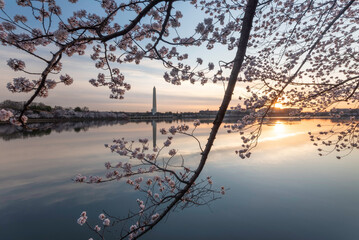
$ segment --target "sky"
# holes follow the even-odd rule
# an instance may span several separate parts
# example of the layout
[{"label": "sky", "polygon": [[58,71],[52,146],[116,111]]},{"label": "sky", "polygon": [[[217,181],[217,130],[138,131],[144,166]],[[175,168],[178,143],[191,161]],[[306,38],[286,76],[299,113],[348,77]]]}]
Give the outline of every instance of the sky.
[{"label": "sky", "polygon": [[[179,86],[176,86],[166,82],[163,78],[163,74],[168,70],[162,66],[162,62],[147,60],[142,61],[140,65],[132,64],[117,64],[120,71],[124,74],[126,82],[131,84],[131,90],[126,93],[123,100],[115,100],[109,98],[110,92],[106,87],[95,88],[88,82],[91,78],[95,78],[99,72],[104,72],[95,68],[94,63],[89,57],[92,51],[89,46],[85,55],[81,56],[75,55],[70,58],[64,56],[62,61],[63,67],[61,74],[67,73],[74,78],[74,83],[68,87],[58,83],[57,88],[50,90],[48,98],[37,98],[34,102],[41,102],[53,106],[74,107],[78,106],[82,107],[87,106],[92,110],[115,111],[125,111],[130,112],[139,111],[143,112],[152,110],[152,90],[155,85],[157,92],[157,110],[160,112],[172,111],[173,112],[196,111],[209,109],[218,111],[224,92],[223,82],[215,84],[210,82],[205,85],[199,83],[193,84],[186,82]],[[15,101],[25,101],[32,95],[28,94],[11,93],[6,88],[6,84],[11,81],[13,77],[25,76],[18,72],[13,72],[7,65],[8,58],[18,58],[26,61],[26,69],[34,71],[41,71],[42,63],[36,62],[33,57],[26,55],[11,47],[0,46],[0,102],[9,99]],[[182,22],[182,26],[179,30],[185,34],[189,32],[193,32],[194,26],[193,22],[202,20],[204,16],[194,9],[190,10],[184,9],[182,5],[176,5],[177,9],[182,10],[184,17]],[[234,56],[235,52],[224,51],[220,48],[217,48],[203,55],[203,49],[191,49],[192,56],[196,58],[196,54],[202,53],[202,57],[217,61],[224,58],[231,60]],[[15,13],[25,14],[25,10],[14,5],[14,1],[7,0],[5,10],[11,15]],[[80,0],[78,5],[66,5],[63,7],[64,15],[71,15],[76,8],[82,8],[84,6],[84,0]],[[49,46],[38,50],[49,57]],[[90,10],[97,11],[94,7],[99,6],[92,1],[92,5],[86,5]],[[237,90],[235,96],[238,96],[239,89]],[[55,76],[54,79],[58,78],[60,76]],[[70,6],[74,6],[70,10]],[[233,102],[233,106],[237,104]]]},{"label": "sky", "polygon": [[[152,107],[152,95],[153,87],[156,86],[157,98],[157,108],[159,112],[173,111],[171,112],[196,111],[206,109],[210,109],[215,110],[219,105],[224,94],[224,89],[222,84],[218,84],[208,83],[203,86],[199,84],[194,85],[186,82],[179,86],[168,83],[163,79],[163,75],[166,70],[161,63],[148,60],[139,65],[132,64],[128,64],[120,66],[120,70],[125,76],[126,82],[131,83],[131,90],[126,92],[124,100],[115,100],[109,98],[110,90],[105,87],[93,87],[87,80],[96,77],[99,71],[94,67],[94,63],[85,57],[77,56],[63,60],[63,70],[74,78],[74,83],[68,87],[60,83],[52,91],[51,89],[48,98],[38,98],[34,101],[40,101],[53,106],[58,105],[66,107],[86,106],[93,110],[130,111],[150,111]],[[7,48],[1,47],[0,52],[1,73],[0,78],[0,102],[9,99],[15,101],[26,101],[31,95],[28,93],[11,93],[6,89],[6,85],[14,77],[23,75],[17,72],[13,72],[6,64],[7,59],[17,57],[23,59],[25,58]],[[30,69],[40,69],[38,65]]]},{"label": "sky", "polygon": [[[160,61],[142,60],[141,65],[131,64],[115,64],[111,67],[118,67],[125,77],[125,82],[131,84],[131,90],[126,93],[123,100],[109,99],[110,91],[105,87],[94,88],[88,81],[97,77],[98,73],[106,73],[106,71],[95,68],[95,62],[90,59],[91,47],[89,45],[84,56],[62,57],[63,69],[61,74],[68,74],[76,80],[70,87],[59,83],[56,88],[50,91],[48,98],[36,98],[34,102],[42,102],[51,106],[76,107],[87,107],[92,110],[107,111],[145,112],[152,110],[152,90],[155,85],[157,92],[157,111],[162,112],[180,112],[206,110],[218,110],[224,94],[224,86],[221,82],[215,84],[209,81],[204,87],[199,82],[194,85],[188,82],[184,82],[179,86],[165,82],[163,75],[167,70]],[[7,65],[7,59],[14,58],[25,60],[28,71],[41,72],[44,67],[43,63],[38,62],[28,54],[24,54],[15,48],[7,47],[0,45],[0,102],[5,100],[22,101],[28,100],[32,94],[14,94],[9,92],[5,86],[15,77],[25,76],[18,72],[13,72]],[[195,63],[196,57],[201,57],[204,61],[203,66],[207,66],[208,62],[214,62],[216,66],[220,60],[227,62],[233,61],[235,54],[235,50],[230,51],[224,46],[215,45],[214,49],[209,51],[203,47],[193,47],[189,49],[182,47],[190,56],[190,62]],[[180,10],[184,16],[181,22],[181,27],[177,30],[181,36],[191,36],[198,23],[206,17],[203,12],[192,7],[188,7],[188,3],[176,2],[174,6],[176,10]],[[102,13],[95,0],[80,0],[75,5],[63,0],[58,0],[62,7],[64,19],[72,15],[74,11],[84,8],[89,12]],[[5,11],[11,16],[18,14],[28,15],[25,8],[19,7],[14,0],[5,0]],[[245,88],[249,83],[240,83],[235,89],[230,106],[235,106],[239,103],[238,96],[246,97]],[[49,60],[53,46],[49,45],[37,51]],[[132,19],[137,15],[126,13],[118,17],[118,21],[124,21]],[[344,103],[339,103],[333,107],[349,107]],[[30,26],[40,23],[29,19]],[[48,78],[58,80],[59,75]]]}]

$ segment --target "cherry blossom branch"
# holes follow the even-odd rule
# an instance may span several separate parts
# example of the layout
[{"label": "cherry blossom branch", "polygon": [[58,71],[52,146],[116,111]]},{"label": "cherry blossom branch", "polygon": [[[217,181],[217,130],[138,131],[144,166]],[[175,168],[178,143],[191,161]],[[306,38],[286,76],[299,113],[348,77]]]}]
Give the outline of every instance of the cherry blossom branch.
[{"label": "cherry blossom branch", "polygon": [[233,92],[241,66],[243,62],[246,50],[253,19],[258,1],[256,0],[249,0],[246,8],[242,26],[241,35],[236,55],[234,64],[227,87],[226,92],[219,110],[213,123],[210,135],[205,148],[202,154],[201,160],[194,174],[191,178],[189,182],[179,193],[180,193],[158,218],[147,228],[137,236],[140,237],[155,226],[159,222],[160,222],[185,194],[199,176],[205,164],[212,146],[217,134],[219,128],[222,122],[232,96]]},{"label": "cherry blossom branch", "polygon": [[[115,33],[105,36],[101,37],[101,35],[100,34],[101,40],[101,41],[105,42],[118,37],[126,34],[135,27],[146,14],[156,5],[160,3],[165,1],[166,2],[165,0],[153,0],[138,14],[136,18],[132,20],[130,24],[124,29]],[[174,0],[173,0],[169,2],[176,1]]]},{"label": "cherry blossom branch", "polygon": [[22,119],[22,115],[23,116],[28,107],[39,94],[40,92],[43,88],[48,75],[56,64],[59,62],[62,56],[62,54],[65,49],[63,48],[61,49],[53,55],[52,59],[49,62],[47,66],[41,74],[41,78],[40,83],[38,87],[35,92],[24,105],[23,109],[20,114],[19,119],[19,120],[24,127],[26,125]]}]

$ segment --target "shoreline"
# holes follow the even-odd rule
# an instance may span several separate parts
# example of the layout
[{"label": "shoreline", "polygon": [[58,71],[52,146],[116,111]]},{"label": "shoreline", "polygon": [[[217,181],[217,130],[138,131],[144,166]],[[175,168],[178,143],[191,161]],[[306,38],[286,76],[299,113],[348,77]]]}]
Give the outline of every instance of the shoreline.
[{"label": "shoreline", "polygon": [[[211,122],[216,118],[209,116],[191,116],[187,117],[161,116],[140,116],[138,117],[116,118],[32,118],[28,119],[28,124],[45,123],[56,123],[79,122],[104,121],[132,122],[136,122],[167,121],[192,120],[197,119],[204,120],[204,122]],[[292,121],[304,120],[315,119],[327,119],[342,120],[340,119],[346,120],[352,117],[358,118],[355,116],[345,116],[338,118],[333,117],[329,116],[323,116],[301,117],[277,116],[269,116],[264,119],[280,119]],[[233,120],[238,120],[244,116],[226,116],[225,119],[230,121],[226,122],[233,122]],[[9,124],[9,122],[4,122],[0,121],[0,125]]]}]

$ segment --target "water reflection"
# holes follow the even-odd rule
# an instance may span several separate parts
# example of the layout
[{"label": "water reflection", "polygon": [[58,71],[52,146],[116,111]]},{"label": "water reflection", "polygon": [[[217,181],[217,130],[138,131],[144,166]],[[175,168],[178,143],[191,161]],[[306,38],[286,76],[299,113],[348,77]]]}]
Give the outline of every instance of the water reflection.
[{"label": "water reflection", "polygon": [[280,134],[281,133],[285,132],[285,127],[284,123],[278,120],[278,121],[275,122],[274,127],[275,131]]},{"label": "water reflection", "polygon": [[[3,140],[8,141],[14,139],[23,138],[40,137],[51,134],[54,131],[58,133],[65,131],[72,131],[77,132],[86,131],[90,128],[98,128],[103,126],[107,126],[122,125],[128,123],[128,121],[122,120],[97,120],[95,121],[87,121],[61,122],[39,123],[31,123],[27,125],[28,128],[24,130],[20,128],[13,125],[7,124],[0,124],[0,136]],[[155,135],[157,131],[156,124],[157,126],[157,121],[149,121],[147,122],[141,122],[146,124],[151,123],[153,130],[153,137],[155,140],[156,136]]]},{"label": "water reflection", "polygon": [[157,122],[154,120],[153,119],[151,123],[152,127],[152,137],[153,147],[154,149],[157,145],[157,140],[156,142],[157,136]]},{"label": "water reflection", "polygon": [[[359,239],[357,228],[359,220],[358,200],[359,196],[358,153],[354,152],[345,159],[338,160],[333,156],[322,158],[317,156],[317,151],[308,138],[308,129],[313,132],[318,131],[315,125],[331,126],[336,120],[327,119],[290,121],[286,119],[269,119],[265,123],[259,144],[250,159],[241,160],[234,153],[240,143],[240,134],[227,134],[224,128],[220,131],[202,176],[212,176],[215,186],[225,186],[231,189],[221,200],[212,203],[211,211],[206,208],[196,208],[172,214],[168,220],[157,227],[145,239],[186,239],[191,232],[191,239],[219,239],[224,237],[230,239]],[[84,185],[74,184],[70,179],[78,173],[89,175],[100,175],[104,173],[104,161],[117,162],[119,158],[103,147],[103,143],[109,143],[115,138],[137,139],[144,136],[160,145],[167,137],[154,133],[154,128],[167,128],[178,123],[150,122],[131,122],[61,123],[45,124],[32,134],[18,132],[4,125],[0,126],[1,137],[0,142],[0,222],[3,239],[89,239],[89,231],[74,222],[82,210],[87,210],[91,221],[96,221],[98,215],[103,209],[116,215],[125,214],[131,206],[136,206],[137,193],[121,182],[99,185]],[[175,134],[173,146],[189,163],[196,165],[200,155],[197,144],[186,137]],[[211,124],[209,120],[197,128],[196,135],[202,143],[206,141]]]},{"label": "water reflection", "polygon": [[[131,122],[124,120],[97,120],[93,121],[78,121],[60,122],[38,123],[32,123],[28,124],[28,129],[23,130],[13,125],[7,124],[0,124],[0,138],[6,141],[13,140],[11,139],[39,137],[49,135],[53,132],[60,133],[64,131],[72,132],[71,131],[77,132],[88,131],[89,128],[97,128],[105,126],[123,125]],[[163,120],[133,121],[130,123],[151,124],[152,130],[153,148],[156,144],[157,130],[157,123],[166,123],[174,125],[181,124],[182,122],[190,125],[194,121],[191,119],[184,119],[183,121],[179,120]],[[280,126],[296,124],[300,123],[301,119],[279,119],[281,120],[273,119],[266,119],[264,122],[265,125],[272,126],[277,126],[277,130]],[[209,124],[214,121],[211,119],[201,119],[202,124]],[[231,119],[225,119],[224,123],[235,123],[237,120],[233,118]],[[280,125],[278,124],[283,123]]]}]

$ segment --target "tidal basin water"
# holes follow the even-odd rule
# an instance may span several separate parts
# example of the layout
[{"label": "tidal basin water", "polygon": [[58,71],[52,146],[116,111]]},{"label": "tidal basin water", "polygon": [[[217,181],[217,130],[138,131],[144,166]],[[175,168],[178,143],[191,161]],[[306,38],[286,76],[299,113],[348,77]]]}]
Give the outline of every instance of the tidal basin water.
[{"label": "tidal basin water", "polygon": [[[207,206],[195,207],[171,213],[168,218],[153,229],[142,239],[253,239],[297,239],[350,240],[359,239],[359,152],[355,150],[345,158],[337,159],[335,153],[322,157],[318,156],[317,148],[309,140],[307,131],[318,132],[316,125],[330,126],[336,123],[331,120],[306,120],[290,121],[283,119],[272,119],[265,124],[258,146],[254,150],[250,159],[241,159],[234,153],[241,143],[239,134],[227,134],[223,127],[216,140],[208,161],[202,174],[202,179],[211,176],[214,182],[214,187],[224,186],[229,189],[224,196]],[[41,125],[42,130],[23,134],[6,125],[0,125],[0,239],[9,240],[35,239],[39,240],[88,239],[95,236],[84,226],[77,225],[76,221],[82,211],[87,211],[91,223],[96,224],[100,223],[97,217],[103,210],[114,215],[126,213],[130,207],[136,206],[137,193],[128,185],[122,182],[114,182],[103,184],[78,184],[70,180],[78,173],[85,175],[101,175],[105,173],[104,163],[108,161],[116,163],[120,158],[105,148],[104,144],[121,137],[136,140],[141,137],[146,137],[152,140],[153,126],[150,122],[128,123],[105,122],[92,124],[70,123]],[[175,135],[172,147],[178,149],[188,164],[194,166],[200,157],[198,147],[194,141],[185,136]],[[208,137],[211,124],[203,122],[195,133],[203,144]],[[162,145],[166,138],[159,133],[159,129],[182,123],[157,122],[156,126],[157,130],[157,145]]]}]

